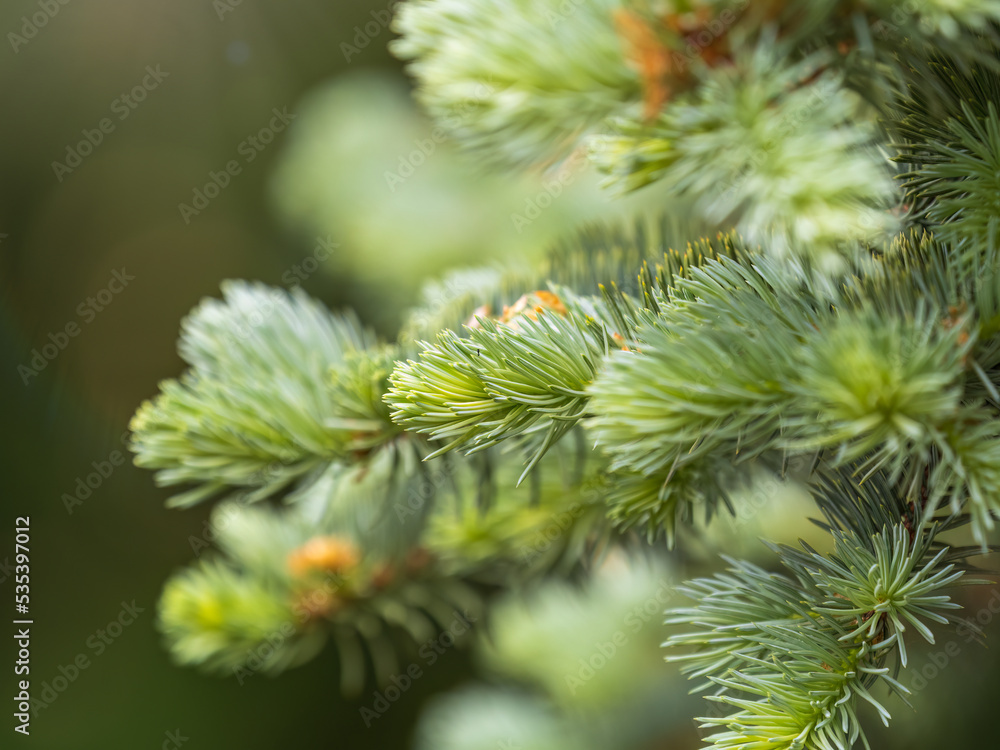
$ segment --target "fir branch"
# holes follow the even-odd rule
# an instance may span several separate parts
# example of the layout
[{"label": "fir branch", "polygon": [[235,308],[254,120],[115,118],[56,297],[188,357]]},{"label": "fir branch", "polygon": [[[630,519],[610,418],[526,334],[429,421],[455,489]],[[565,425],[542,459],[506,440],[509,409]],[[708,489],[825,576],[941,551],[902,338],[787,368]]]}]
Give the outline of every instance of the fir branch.
[{"label": "fir branch", "polygon": [[619,529],[626,530],[633,528],[644,530],[649,543],[662,534],[671,548],[675,545],[678,529],[691,526],[699,515],[706,526],[721,507],[733,512],[730,496],[737,488],[748,486],[750,474],[745,466],[735,467],[727,461],[707,460],[672,467],[665,471],[648,475],[620,470],[607,473],[603,478],[602,484],[608,516]]},{"label": "fir branch", "polygon": [[898,653],[902,667],[907,661],[904,633],[909,625],[931,644],[935,640],[924,620],[943,624],[957,621],[946,613],[958,608],[942,591],[960,582],[964,572],[945,562],[945,548],[928,559],[933,530],[912,539],[906,527],[897,524],[867,538],[835,531],[835,551],[829,558],[809,549],[776,548],[795,578],[771,574],[745,563],[733,563],[730,574],[688,583],[681,591],[700,601],[696,607],[669,611],[668,624],[688,626],[689,630],[668,639],[666,647],[696,647],[691,653],[668,656],[693,677],[709,679],[696,690],[715,685],[717,692],[711,699],[738,709],[730,716],[702,718],[703,726],[727,728],[709,738],[720,748],[786,747],[850,749],[859,739],[869,748],[856,712],[857,697],[871,704],[887,724],[890,715],[872,695],[874,685],[881,681],[894,691],[907,692],[888,672],[889,653]]},{"label": "fir branch", "polygon": [[548,449],[584,415],[587,398],[585,392],[607,352],[611,335],[597,323],[576,316],[545,311],[517,318],[517,327],[479,317],[480,328],[470,329],[465,340],[449,331],[439,335],[436,345],[425,344],[420,360],[399,364],[393,374],[386,400],[393,408],[392,418],[400,425],[446,444],[432,455],[436,455],[463,445],[472,452],[488,448],[516,434],[532,439],[531,457],[522,475],[522,479]]},{"label": "fir branch", "polygon": [[282,490],[332,461],[386,442],[397,433],[375,393],[380,394],[393,355],[374,349],[374,339],[351,317],[335,317],[299,290],[291,292],[232,282],[223,285],[223,301],[207,300],[184,323],[179,350],[191,367],[179,380],[161,383],[161,394],[141,407],[131,423],[137,465],[157,471],[156,480],[162,486],[193,484],[195,488],[172,497],[171,505],[189,505],[228,489],[240,488],[257,500]]},{"label": "fir branch", "polygon": [[712,71],[696,90],[674,102],[652,124],[619,121],[620,134],[593,138],[592,157],[610,176],[608,183],[630,191],[659,180],[674,194],[689,197],[708,221],[736,227],[752,244],[760,243],[765,251],[783,256],[808,253],[816,259],[853,240],[874,240],[893,228],[887,210],[895,201],[888,168],[873,149],[876,133],[858,100],[845,89],[837,73],[823,72],[828,60],[822,54],[802,61],[783,59],[771,40],[738,59],[735,66]]},{"label": "fir branch", "polygon": [[394,25],[402,37],[390,46],[398,57],[411,61],[408,70],[421,83],[418,97],[436,119],[484,160],[528,165],[566,156],[584,134],[640,96],[639,75],[628,66],[611,15],[624,6],[617,0],[579,0],[567,14],[560,0],[417,0],[405,4]]},{"label": "fir branch", "polygon": [[690,215],[679,216],[671,212],[664,212],[654,218],[588,224],[550,246],[538,268],[495,267],[456,271],[425,286],[420,304],[408,313],[400,335],[400,344],[410,348],[415,341],[431,339],[443,330],[451,330],[461,335],[465,325],[473,323],[476,315],[495,316],[516,300],[537,290],[559,286],[571,290],[576,298],[598,295],[605,286],[633,296],[639,293],[639,270],[648,262],[670,275],[698,262],[697,258],[739,254],[742,248],[734,237],[720,238],[715,244],[704,241],[682,253],[672,249],[688,245],[690,238],[708,234],[710,229]]},{"label": "fir branch", "polygon": [[[350,316],[334,316],[302,293],[227,282],[221,301],[206,301],[186,320],[179,348],[190,369],[140,408],[133,422],[136,463],[154,470],[159,484],[190,486],[170,502],[182,506],[231,491],[212,519],[221,554],[171,578],[161,602],[160,625],[177,660],[216,671],[278,671],[308,659],[329,637],[338,645],[343,689],[358,689],[369,664],[383,681],[410,647],[444,626],[456,610],[480,611],[479,584],[508,585],[539,575],[584,571],[633,527],[674,541],[682,527],[733,505],[729,495],[758,465],[777,469],[793,457],[811,459],[810,485],[834,550],[772,545],[784,573],[733,560],[729,572],[689,582],[680,589],[696,602],[669,612],[671,657],[730,715],[700,719],[716,748],[845,750],[863,742],[859,697],[888,722],[875,688],[905,693],[895,676],[906,665],[913,632],[934,643],[933,625],[957,624],[950,588],[975,583],[969,558],[986,549],[1000,508],[1000,280],[996,240],[1000,165],[1000,0],[932,0],[909,9],[890,2],[696,0],[662,4],[613,0],[412,0],[400,10],[395,50],[418,81],[420,98],[447,131],[495,165],[550,165],[585,147],[615,185],[629,191],[657,182],[672,203],[657,225],[589,229],[557,247],[540,268],[469,271],[429,290],[394,346],[382,346]],[[552,519],[568,517],[550,550],[524,555]],[[536,723],[543,744],[567,739],[548,712]],[[979,547],[947,546],[942,535],[966,527]],[[292,504],[281,510],[244,504],[280,493]],[[734,227],[742,233],[686,245],[688,238]],[[890,239],[899,224],[923,230]]]},{"label": "fir branch", "polygon": [[[427,553],[412,548],[404,555],[389,555],[363,545],[328,521],[317,523],[302,504],[282,513],[262,506],[244,507],[223,504],[216,509],[212,524],[226,557],[207,560],[178,574],[167,583],[160,606],[160,626],[177,661],[242,680],[259,671],[277,673],[309,660],[331,637],[341,651],[361,648],[368,652],[377,681],[384,684],[394,672],[399,656],[449,626],[457,613],[477,619],[482,603],[478,595],[460,579],[441,577]],[[364,684],[365,665],[348,659],[341,666],[342,685],[346,693]]]}]

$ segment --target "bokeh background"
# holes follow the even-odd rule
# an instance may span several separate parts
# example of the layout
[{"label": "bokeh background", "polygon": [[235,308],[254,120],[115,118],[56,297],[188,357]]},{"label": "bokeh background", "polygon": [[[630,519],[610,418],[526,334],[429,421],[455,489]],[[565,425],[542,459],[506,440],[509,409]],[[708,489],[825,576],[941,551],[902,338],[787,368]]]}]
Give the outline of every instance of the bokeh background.
[{"label": "bokeh background", "polygon": [[[83,499],[77,483],[124,451],[121,438],[137,405],[183,368],[174,348],[180,319],[204,296],[217,294],[222,279],[247,278],[285,286],[298,283],[334,308],[351,306],[384,335],[394,336],[402,311],[417,300],[421,283],[455,266],[530,263],[553,237],[584,220],[650,210],[655,193],[615,203],[599,192],[593,177],[577,169],[532,175],[492,175],[463,160],[412,104],[407,78],[387,50],[389,3],[366,0],[5,0],[0,9],[0,387],[3,429],[0,564],[13,557],[14,517],[31,515],[33,634],[31,676],[35,695],[83,653],[90,662],[33,721],[29,739],[14,734],[11,710],[0,724],[0,746],[64,749],[165,747],[180,732],[186,748],[406,748],[419,712],[434,695],[466,681],[473,672],[468,653],[452,648],[383,719],[366,728],[358,711],[372,696],[349,702],[338,697],[332,653],[274,680],[258,674],[241,685],[172,666],[155,630],[155,603],[164,579],[194,556],[190,540],[203,534],[209,508],[168,512],[151,476],[124,462]],[[897,706],[897,732],[876,734],[880,748],[964,746],[993,736],[991,697],[1000,686],[995,653],[963,642],[928,690],[917,695],[918,713]],[[181,209],[233,160],[240,169],[196,215]],[[131,602],[144,611],[98,654],[94,638]],[[36,375],[23,368],[71,322],[81,328]],[[122,271],[133,279],[95,314],[78,312]],[[13,692],[14,645],[3,637],[0,686]],[[697,747],[693,723],[684,721],[667,747]],[[0,565],[0,602],[13,597],[13,580]],[[992,589],[969,601],[973,614],[988,609]],[[291,122],[279,132],[266,132],[278,110]],[[784,522],[779,514],[767,518],[769,536]],[[922,665],[945,644],[914,656]],[[547,192],[545,210],[530,209]],[[89,132],[98,145],[80,147]],[[1000,624],[986,623],[995,640]]]}]

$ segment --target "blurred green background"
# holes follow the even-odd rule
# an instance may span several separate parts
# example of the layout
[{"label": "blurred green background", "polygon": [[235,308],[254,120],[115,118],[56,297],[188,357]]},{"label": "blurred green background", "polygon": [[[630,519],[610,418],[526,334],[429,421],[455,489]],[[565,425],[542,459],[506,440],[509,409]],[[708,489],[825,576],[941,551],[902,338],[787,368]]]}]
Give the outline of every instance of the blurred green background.
[{"label": "blurred green background", "polygon": [[[333,307],[352,306],[385,335],[393,336],[403,308],[416,300],[420,281],[453,265],[527,262],[555,234],[585,218],[649,207],[656,194],[610,205],[599,195],[591,178],[573,173],[526,176],[487,175],[461,161],[411,104],[400,68],[387,52],[386,2],[314,0],[128,0],[6,0],[0,10],[0,133],[0,279],[0,391],[3,395],[3,510],[0,525],[0,609],[7,620],[14,582],[4,569],[13,556],[14,518],[30,514],[33,631],[31,677],[35,697],[82,653],[90,662],[34,721],[29,739],[15,734],[10,709],[0,727],[0,746],[63,749],[168,747],[179,731],[185,748],[274,748],[294,741],[299,748],[406,748],[417,716],[430,695],[458,684],[472,673],[467,655],[452,649],[388,715],[367,729],[357,710],[372,700],[344,701],[337,694],[333,653],[273,680],[257,674],[243,685],[172,667],[155,630],[155,601],[168,574],[194,557],[189,537],[202,535],[209,508],[168,512],[150,474],[126,464],[116,468],[78,505],[64,502],[87,476],[114,458],[134,408],[183,367],[174,347],[181,317],[225,278],[249,278],[280,285],[298,283]],[[987,697],[1000,685],[993,652],[965,644],[927,695],[934,711],[898,710],[897,739],[880,747],[906,748],[971,743],[991,729]],[[179,209],[233,160],[240,171],[194,216]],[[95,637],[132,601],[144,611],[98,654]],[[81,327],[36,375],[23,368],[70,323]],[[556,177],[563,186],[551,207],[524,225],[516,220]],[[259,150],[246,140],[271,125],[275,108],[293,121]],[[12,639],[6,637],[0,660],[9,710],[14,691]],[[133,279],[105,305],[100,294],[121,269]],[[337,247],[320,269],[309,270],[320,239]],[[678,728],[677,748],[698,745],[693,724]],[[67,150],[91,151],[74,167]],[[409,161],[413,179],[392,180]],[[121,98],[147,81],[131,106]],[[972,674],[994,687],[973,690]],[[78,312],[95,298],[101,312]],[[79,148],[89,132],[98,145]]]}]

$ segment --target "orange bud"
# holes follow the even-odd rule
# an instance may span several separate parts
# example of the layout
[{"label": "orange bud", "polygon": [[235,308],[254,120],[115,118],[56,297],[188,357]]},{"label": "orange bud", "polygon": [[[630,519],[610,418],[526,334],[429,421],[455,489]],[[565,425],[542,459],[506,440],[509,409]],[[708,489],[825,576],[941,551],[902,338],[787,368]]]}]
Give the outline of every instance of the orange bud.
[{"label": "orange bud", "polygon": [[355,545],[348,540],[335,536],[313,537],[306,544],[290,553],[288,557],[288,565],[292,574],[299,577],[313,571],[340,573],[355,567],[359,561],[359,554]]}]

